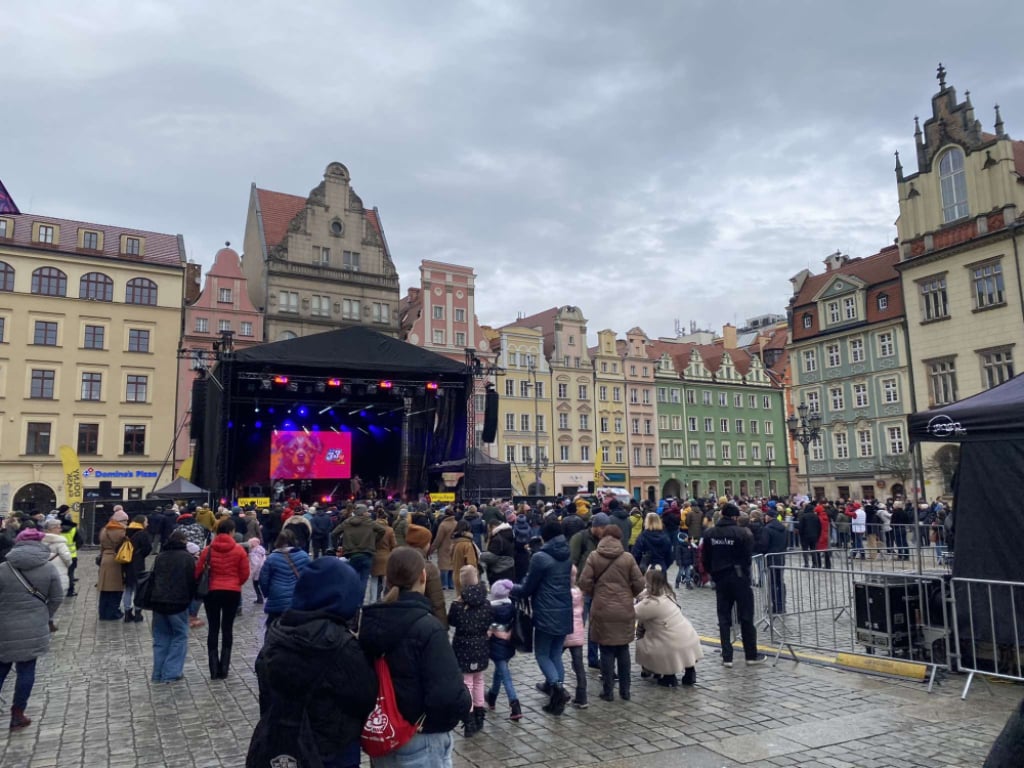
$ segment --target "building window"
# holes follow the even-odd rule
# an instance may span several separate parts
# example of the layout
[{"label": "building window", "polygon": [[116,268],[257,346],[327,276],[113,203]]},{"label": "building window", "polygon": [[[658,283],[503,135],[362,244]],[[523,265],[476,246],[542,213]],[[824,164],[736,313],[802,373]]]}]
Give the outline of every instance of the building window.
[{"label": "building window", "polygon": [[853,390],[855,407],[860,408],[868,407],[869,403],[868,391],[866,383],[855,383],[853,386]]},{"label": "building window", "polygon": [[42,267],[32,272],[31,285],[31,293],[39,295],[56,296],[66,296],[67,286],[67,278],[65,273],[58,269],[51,267]]},{"label": "building window", "polygon": [[10,237],[9,224],[9,220],[0,218],[0,238],[5,238],[5,239]]},{"label": "building window", "polygon": [[939,360],[935,360],[928,363],[929,379],[929,387],[932,406],[946,405],[955,402],[957,398],[957,388],[955,362],[952,357]]},{"label": "building window", "polygon": [[772,399],[770,395],[764,395],[762,398],[762,407],[765,409],[772,409]]},{"label": "building window", "polygon": [[34,339],[33,343],[36,345],[57,346],[58,325],[56,322],[44,321],[35,321],[34,332]]},{"label": "building window", "polygon": [[150,331],[142,329],[129,329],[128,348],[128,352],[148,353],[150,350]]},{"label": "building window", "polygon": [[850,358],[852,363],[864,362],[865,358],[865,348],[863,339],[858,338],[850,340],[849,344]]},{"label": "building window", "polygon": [[715,443],[709,441],[705,443],[705,455],[708,460],[711,461],[715,460],[716,450]]},{"label": "building window", "polygon": [[657,403],[667,403],[667,387],[657,387]]},{"label": "building window", "polygon": [[963,165],[964,161],[964,154],[959,148],[953,148],[943,155],[939,163],[939,175],[943,212],[944,223],[949,223],[965,217],[969,215],[967,200],[966,178]]},{"label": "building window", "polygon": [[102,373],[83,373],[81,381],[81,400],[86,401],[101,401]]},{"label": "building window", "polygon": [[505,395],[509,397],[514,396],[515,392],[515,388],[514,386],[515,382],[514,379],[505,379]]},{"label": "building window", "polygon": [[589,418],[587,414],[579,414],[579,429],[583,431],[589,431]]},{"label": "building window", "polygon": [[670,389],[670,398],[671,402],[677,404],[681,403],[681,397],[680,390],[677,386]]},{"label": "building window", "polygon": [[444,319],[444,306],[434,305],[432,308],[432,318],[436,320]]},{"label": "building window", "polygon": [[[662,441],[660,444],[660,455],[662,459],[667,459],[671,457],[671,446],[670,442],[666,441]],[[634,449],[634,454],[635,458],[639,450],[639,449]]]},{"label": "building window", "polygon": [[764,434],[768,435],[772,435],[774,432],[773,426],[773,422],[769,420],[763,421]]},{"label": "building window", "polygon": [[603,463],[608,463],[610,460],[610,451],[609,446],[605,445],[601,447],[601,455]]},{"label": "building window", "polygon": [[673,430],[680,431],[682,430],[682,416],[678,415],[673,415],[671,418],[671,427]]},{"label": "building window", "polygon": [[40,225],[38,228],[38,242],[45,244],[53,244],[54,240],[55,230],[54,226],[44,225]]},{"label": "building window", "polygon": [[702,404],[707,406],[712,404],[712,395],[711,391],[707,390],[702,390]]},{"label": "building window", "polygon": [[438,345],[445,345],[445,334],[443,330],[439,329],[434,329],[432,332],[432,336],[433,344]]},{"label": "building window", "polygon": [[743,408],[743,395],[736,392],[733,396],[733,406],[736,408]]},{"label": "building window", "polygon": [[718,405],[721,407],[728,407],[728,394],[724,392],[720,392],[718,395]]},{"label": "building window", "polygon": [[846,297],[843,302],[844,316],[844,320],[855,320],[857,316],[856,305],[856,301],[854,297]]},{"label": "building window", "polygon": [[749,395],[747,400],[748,404],[748,407],[753,409],[758,407],[758,401],[756,395]]},{"label": "building window", "polygon": [[615,462],[618,464],[622,464],[624,460],[623,457],[623,448],[620,446],[615,446]]},{"label": "building window", "polygon": [[810,391],[805,393],[805,401],[808,406],[808,413],[820,413],[820,399],[818,391]]},{"label": "building window", "polygon": [[830,406],[832,411],[842,411],[845,406],[843,389],[840,387],[834,387],[829,389],[830,399]]},{"label": "building window", "polygon": [[888,296],[885,294],[880,294],[877,298],[877,307],[879,311],[883,311],[887,310],[888,306]]},{"label": "building window", "polygon": [[650,390],[645,388],[641,392],[641,400],[642,404],[651,405]]},{"label": "building window", "polygon": [[232,292],[231,288],[218,288],[218,302],[223,303],[232,303]]},{"label": "building window", "polygon": [[207,333],[209,329],[209,323],[208,318],[202,317],[197,317],[195,324],[195,332],[200,333]]},{"label": "building window", "polygon": [[838,344],[831,344],[826,347],[828,367],[833,368],[841,366],[841,359],[840,348]]},{"label": "building window", "polygon": [[244,321],[240,323],[241,327],[240,334],[243,337],[253,337],[253,323],[250,321]]},{"label": "building window", "polygon": [[140,456],[145,455],[146,425],[124,425],[123,455],[129,455]]},{"label": "building window", "polygon": [[754,435],[758,434],[759,430],[759,423],[756,419],[749,420],[749,430],[750,434]]},{"label": "building window", "polygon": [[741,419],[735,419],[735,432],[738,434],[742,434],[744,431],[744,421]]},{"label": "building window", "polygon": [[463,308],[455,308],[454,313],[454,318],[455,322],[462,323],[466,322],[466,310]]},{"label": "building window", "polygon": [[530,418],[529,414],[521,414],[520,419],[520,427],[521,431],[528,432],[531,430],[530,423]]},{"label": "building window", "polygon": [[516,447],[513,445],[506,445],[506,461],[511,463],[515,463],[516,459]]},{"label": "building window", "polygon": [[902,426],[891,426],[887,427],[888,451],[889,455],[902,455],[905,451],[905,446]]},{"label": "building window", "polygon": [[546,432],[544,416],[543,414],[538,414],[536,417],[536,430],[542,433]]},{"label": "building window", "polygon": [[587,385],[578,385],[578,399],[584,401],[588,400],[588,389]]},{"label": "building window", "polygon": [[705,417],[703,426],[704,428],[703,432],[710,433],[714,432],[713,418],[709,417]]},{"label": "building window", "polygon": [[297,292],[291,291],[282,291],[279,292],[278,305],[279,312],[284,313],[298,313],[299,307],[299,296]]},{"label": "building window", "polygon": [[605,433],[609,433],[609,421],[608,417],[601,417],[599,421],[599,426],[600,432]]},{"label": "building window", "polygon": [[590,446],[586,445],[581,445],[579,449],[580,451],[580,458],[581,462],[590,462]]},{"label": "building window", "polygon": [[145,278],[135,278],[127,282],[125,303],[131,304],[155,306],[157,303],[157,286],[155,282]]},{"label": "building window", "polygon": [[887,378],[882,380],[883,399],[886,404],[899,402],[899,395],[897,379],[895,378]]},{"label": "building window", "polygon": [[47,422],[27,422],[26,455],[50,455],[50,449],[51,424]]},{"label": "building window", "polygon": [[919,288],[921,296],[923,321],[929,321],[948,317],[948,305],[945,276],[938,276],[919,281]]},{"label": "building window", "polygon": [[78,425],[77,444],[77,453],[80,455],[98,455],[98,449],[99,423],[83,423]]},{"label": "building window", "polygon": [[803,368],[804,372],[815,372],[817,369],[817,362],[816,351],[813,349],[803,350]]},{"label": "building window", "polygon": [[[645,465],[648,466],[653,466],[654,462],[653,449],[650,447],[645,447],[644,451]],[[639,464],[638,460],[636,463]]]},{"label": "building window", "polygon": [[[455,332],[455,346],[464,348],[466,345],[466,334],[463,332]],[[381,322],[386,322],[385,320]]]},{"label": "building window", "polygon": [[751,459],[754,461],[761,461],[761,446],[758,444],[751,444]]},{"label": "building window", "polygon": [[613,427],[616,434],[623,434],[623,419],[619,416],[615,416],[613,423]]},{"label": "building window", "polygon": [[808,329],[812,328],[813,321],[811,313],[805,313],[802,318],[803,326],[804,329]]},{"label": "building window", "polygon": [[520,382],[520,389],[519,396],[525,398],[530,397],[531,389],[531,381],[524,380]]},{"label": "building window", "polygon": [[765,444],[765,457],[766,461],[775,461],[775,446],[772,444]]},{"label": "building window", "polygon": [[810,459],[813,461],[822,461],[824,458],[824,454],[823,443],[820,436],[819,436],[813,440],[810,445]]},{"label": "building window", "polygon": [[833,440],[834,454],[836,459],[849,459],[849,454],[848,435],[844,432],[836,432],[833,436]]},{"label": "building window", "polygon": [[560,382],[557,386],[557,395],[559,399],[568,399],[568,385]]},{"label": "building window", "polygon": [[640,433],[640,419],[636,418],[631,419],[631,424],[632,434],[636,435]]},{"label": "building window", "polygon": [[313,246],[313,263],[321,266],[330,266],[330,258],[331,252],[329,247],[321,247]]},{"label": "building window", "polygon": [[857,431],[858,445],[858,453],[859,457],[866,458],[873,456],[873,444],[871,431],[867,429]]},{"label": "building window", "polygon": [[695,460],[700,460],[700,451],[699,442],[691,441],[689,444],[689,455],[690,459]]},{"label": "building window", "polygon": [[360,271],[360,254],[357,252],[343,251],[343,263],[342,265],[344,269],[352,271]]},{"label": "building window", "polygon": [[127,237],[125,241],[125,255],[139,256],[141,249],[141,242],[139,238]]},{"label": "building window", "polygon": [[559,416],[559,430],[567,430],[570,428],[569,423],[569,414],[561,413]]},{"label": "building window", "polygon": [[55,370],[35,369],[31,370],[31,380],[30,397],[34,399],[54,399]]},{"label": "building window", "polygon": [[603,385],[599,387],[599,400],[603,402],[607,400],[607,387]]},{"label": "building window", "polygon": [[506,431],[515,431],[515,414],[511,413],[507,413],[505,416],[505,427]]},{"label": "building window", "polygon": [[630,404],[636,404],[639,402],[638,395],[638,391],[635,387],[630,389]]},{"label": "building window", "polygon": [[342,315],[343,319],[356,320],[360,320],[360,312],[361,310],[360,301],[355,299],[343,299],[342,304]]},{"label": "building window", "polygon": [[839,304],[836,300],[828,303],[827,307],[830,324],[834,324],[839,322],[841,317],[840,312]]},{"label": "building window", "polygon": [[317,295],[315,294],[311,296],[310,307],[310,312],[311,316],[329,317],[331,306],[331,297],[324,295]]},{"label": "building window", "polygon": [[0,291],[7,292],[14,292],[15,270],[8,263],[0,261]]},{"label": "building window", "polygon": [[6,318],[0,317],[0,343],[3,343],[5,339],[5,328]]},{"label": "building window", "polygon": [[892,332],[883,332],[878,335],[879,351],[880,357],[889,357],[894,355],[894,338]]},{"label": "building window", "polygon": [[96,272],[92,272],[81,276],[80,283],[79,297],[83,299],[107,302],[113,302],[113,280],[108,276],[102,273]]},{"label": "building window", "polygon": [[982,366],[983,380],[987,388],[992,388],[1014,377],[1012,351],[1009,347],[996,350],[987,350],[979,353]]},{"label": "building window", "polygon": [[1004,304],[1004,282],[1000,262],[994,262],[983,265],[977,266],[972,269],[972,279],[974,291],[974,298],[975,308],[980,309]]},{"label": "building window", "polygon": [[687,427],[690,432],[696,432],[698,427],[697,417],[689,416],[691,417],[687,417]]},{"label": "building window", "polygon": [[142,403],[147,402],[148,388],[148,377],[144,375],[128,375],[126,389],[126,402],[137,402]]},{"label": "building window", "polygon": [[612,393],[614,402],[621,402],[621,391],[619,387],[613,387]]},{"label": "building window", "polygon": [[659,430],[669,430],[669,419],[667,415],[658,415],[658,426]]},{"label": "building window", "polygon": [[746,461],[746,445],[742,443],[738,443],[736,447],[737,460],[742,461]]}]

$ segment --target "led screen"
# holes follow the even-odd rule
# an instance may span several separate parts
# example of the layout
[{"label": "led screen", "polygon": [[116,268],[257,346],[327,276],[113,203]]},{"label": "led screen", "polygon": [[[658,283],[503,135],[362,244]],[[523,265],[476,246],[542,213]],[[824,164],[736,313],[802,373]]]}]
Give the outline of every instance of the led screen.
[{"label": "led screen", "polygon": [[271,437],[270,479],[298,479],[302,480],[325,479],[346,479],[351,477],[351,433],[329,432],[275,431]]}]

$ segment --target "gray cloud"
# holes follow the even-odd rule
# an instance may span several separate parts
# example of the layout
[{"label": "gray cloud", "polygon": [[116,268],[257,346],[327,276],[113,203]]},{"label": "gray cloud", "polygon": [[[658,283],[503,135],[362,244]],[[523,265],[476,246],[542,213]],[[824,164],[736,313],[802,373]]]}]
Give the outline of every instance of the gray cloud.
[{"label": "gray cloud", "polygon": [[580,304],[593,329],[641,326],[654,335],[670,334],[674,317],[713,326],[785,308],[789,276],[837,249],[864,256],[893,241],[897,211],[892,151],[901,149],[908,169],[913,167],[913,114],[927,114],[936,62],[943,59],[958,90],[971,89],[978,115],[989,127],[992,103],[1001,102],[1010,135],[1024,136],[1024,64],[1017,53],[1024,20],[1014,2],[998,0],[973,17],[952,1],[892,3],[573,1],[555,3],[473,2],[300,3],[104,2],[83,5],[69,1],[36,4],[9,19],[0,35],[6,66],[0,175],[25,210],[182,233],[192,258],[207,263],[224,239],[240,244],[250,183],[304,195],[332,159],[345,162],[365,203],[379,206],[405,288],[415,283],[420,259],[435,258],[472,265],[479,275],[478,312],[483,322],[498,323],[560,303]]}]

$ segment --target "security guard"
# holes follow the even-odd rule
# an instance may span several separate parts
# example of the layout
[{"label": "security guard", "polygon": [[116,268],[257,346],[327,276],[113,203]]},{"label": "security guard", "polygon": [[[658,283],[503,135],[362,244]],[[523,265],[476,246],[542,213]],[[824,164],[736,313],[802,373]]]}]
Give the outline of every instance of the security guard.
[{"label": "security guard", "polygon": [[75,584],[78,580],[75,576],[78,560],[78,548],[85,543],[78,526],[73,519],[68,505],[62,505],[58,510],[61,526],[61,534],[65,539],[72,557],[72,563],[68,570],[68,588],[66,597],[76,597]]},{"label": "security guard", "polygon": [[720,519],[716,525],[705,532],[703,537],[702,560],[705,569],[715,583],[716,597],[721,643],[722,662],[725,667],[733,667],[732,626],[732,608],[736,605],[747,666],[765,663],[766,657],[757,652],[757,634],[753,619],[753,595],[751,585],[751,573],[753,537],[749,529],[738,526],[737,521],[740,511],[735,504],[728,502],[722,507]]}]

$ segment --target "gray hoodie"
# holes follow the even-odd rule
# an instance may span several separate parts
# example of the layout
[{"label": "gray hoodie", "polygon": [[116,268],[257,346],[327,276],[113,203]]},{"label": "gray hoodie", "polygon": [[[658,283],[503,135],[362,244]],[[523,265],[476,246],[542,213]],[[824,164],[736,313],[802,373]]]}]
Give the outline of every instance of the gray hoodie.
[{"label": "gray hoodie", "polygon": [[[51,554],[46,544],[40,541],[20,541],[10,550],[4,563],[0,565],[0,617],[0,662],[18,662],[32,660],[48,651],[50,640],[49,623],[62,601],[64,593],[57,570],[49,560]],[[48,600],[45,604],[27,590],[12,571],[12,567],[18,570],[25,580]]]}]

